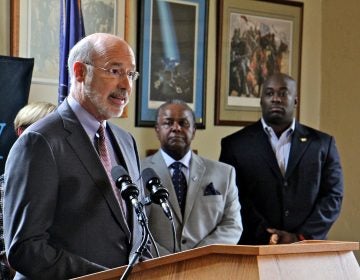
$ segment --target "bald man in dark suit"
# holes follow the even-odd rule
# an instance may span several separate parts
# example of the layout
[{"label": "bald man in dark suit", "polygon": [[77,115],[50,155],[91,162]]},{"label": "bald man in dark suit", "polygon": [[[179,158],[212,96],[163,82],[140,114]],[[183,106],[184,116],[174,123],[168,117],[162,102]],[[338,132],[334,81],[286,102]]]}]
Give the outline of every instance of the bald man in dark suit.
[{"label": "bald man in dark suit", "polygon": [[288,75],[278,73],[271,76],[263,85],[261,100],[262,116],[261,120],[233,134],[222,139],[220,160],[235,167],[244,228],[239,244],[280,244],[296,242],[306,239],[326,239],[329,230],[338,217],[340,212],[343,195],[343,176],[338,152],[335,143],[335,139],[329,135],[301,124],[294,119],[294,111],[298,101],[296,90],[296,82]]}]

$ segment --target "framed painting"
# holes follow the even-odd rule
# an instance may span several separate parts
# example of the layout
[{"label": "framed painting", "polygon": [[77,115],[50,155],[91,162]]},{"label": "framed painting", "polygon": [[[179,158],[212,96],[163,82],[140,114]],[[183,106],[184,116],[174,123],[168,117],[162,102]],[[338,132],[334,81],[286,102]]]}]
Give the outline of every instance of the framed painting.
[{"label": "framed painting", "polygon": [[[33,73],[33,83],[58,85],[59,72],[59,46],[60,0],[49,0],[45,1],[41,0],[11,0],[11,56],[33,57],[35,61]],[[81,0],[82,11],[84,20],[85,32],[88,35],[97,32],[101,32],[115,34],[123,37],[125,34],[125,21],[126,15],[125,0]]]},{"label": "framed painting", "polygon": [[[218,35],[216,87],[215,102],[215,125],[234,125],[245,126],[261,118],[260,97],[263,82],[274,72],[280,72],[288,74],[296,80],[299,88],[300,82],[301,54],[303,10],[303,2],[272,0],[267,1],[233,0],[220,0],[218,6]],[[297,110],[297,116],[299,111],[299,104]],[[298,96],[300,92],[298,87]]]},{"label": "framed painting", "polygon": [[197,128],[205,128],[205,89],[206,79],[208,2],[204,0],[140,0],[139,5],[139,35],[138,39],[139,67],[140,76],[138,84],[139,91],[136,106],[136,126],[149,127],[155,124],[156,108],[169,99],[180,99],[185,101],[195,112]]}]

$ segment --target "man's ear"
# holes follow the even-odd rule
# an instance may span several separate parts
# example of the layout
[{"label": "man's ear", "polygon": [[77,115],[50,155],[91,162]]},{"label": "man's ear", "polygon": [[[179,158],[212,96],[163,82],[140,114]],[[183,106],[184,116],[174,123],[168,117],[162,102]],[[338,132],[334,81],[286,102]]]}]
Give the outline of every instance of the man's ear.
[{"label": "man's ear", "polygon": [[23,133],[24,129],[25,128],[19,127],[16,129],[16,134],[18,137]]},{"label": "man's ear", "polygon": [[155,132],[158,139],[160,140],[159,135],[159,129],[160,129],[158,124],[156,123],[154,127]]},{"label": "man's ear", "polygon": [[299,97],[295,96],[294,103],[295,107],[297,107],[298,103],[298,98]]},{"label": "man's ear", "polygon": [[196,125],[194,125],[194,127],[191,140],[194,140],[196,132]]},{"label": "man's ear", "polygon": [[86,67],[82,62],[76,61],[73,66],[74,75],[77,82],[83,82],[85,80],[86,72]]}]

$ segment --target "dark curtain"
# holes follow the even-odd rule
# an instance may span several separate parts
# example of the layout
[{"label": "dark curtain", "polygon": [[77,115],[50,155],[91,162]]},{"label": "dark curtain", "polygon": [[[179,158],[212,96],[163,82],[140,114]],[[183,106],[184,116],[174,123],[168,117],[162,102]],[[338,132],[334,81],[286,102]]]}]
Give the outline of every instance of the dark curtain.
[{"label": "dark curtain", "polygon": [[14,129],[13,122],[17,113],[23,106],[27,104],[28,100],[34,62],[34,58],[23,58],[4,56],[0,56],[0,174],[3,174],[7,156],[12,145],[16,139],[16,135]]}]

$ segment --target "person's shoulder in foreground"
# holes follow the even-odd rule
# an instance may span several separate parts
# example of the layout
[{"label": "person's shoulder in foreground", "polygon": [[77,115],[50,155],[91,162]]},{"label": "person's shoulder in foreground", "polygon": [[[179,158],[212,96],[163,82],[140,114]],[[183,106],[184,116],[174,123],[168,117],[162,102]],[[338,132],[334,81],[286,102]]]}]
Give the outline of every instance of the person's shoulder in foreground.
[{"label": "person's shoulder in foreground", "polygon": [[[30,103],[21,108],[17,114],[14,120],[14,129],[18,138],[22,134],[27,127],[44,117],[48,114],[52,112],[56,109],[56,105],[48,102],[43,102],[39,101]],[[1,258],[0,263],[0,279],[6,280],[8,279],[12,279],[15,273],[8,263],[6,255],[4,242],[3,231],[3,206],[4,186],[5,182],[4,173],[0,177],[0,211],[1,209],[0,218],[0,245],[1,249],[0,258]]]}]

